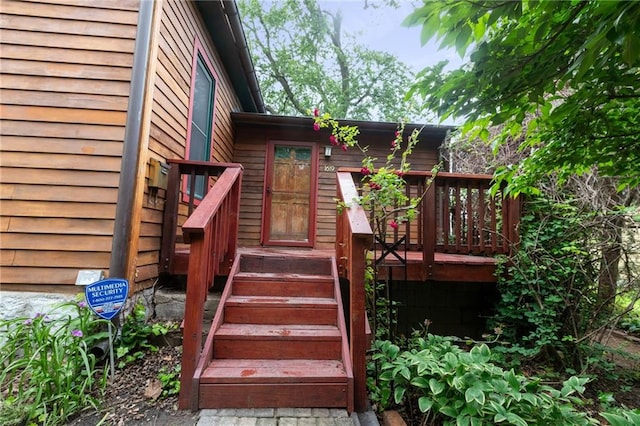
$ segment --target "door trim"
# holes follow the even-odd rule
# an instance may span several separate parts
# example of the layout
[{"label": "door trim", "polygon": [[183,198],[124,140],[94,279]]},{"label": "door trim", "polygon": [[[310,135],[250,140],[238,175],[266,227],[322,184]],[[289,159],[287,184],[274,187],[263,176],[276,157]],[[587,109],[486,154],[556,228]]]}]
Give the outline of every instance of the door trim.
[{"label": "door trim", "polygon": [[[261,233],[260,242],[264,246],[314,247],[316,239],[317,205],[318,183],[318,169],[319,165],[318,152],[318,145],[314,142],[287,141],[285,140],[268,140],[266,148],[264,175],[264,183],[262,197],[262,208]],[[309,202],[309,216],[308,241],[283,240],[269,241],[269,235],[271,216],[271,204],[268,200],[268,188],[273,179],[274,163],[274,153],[276,145],[280,146],[307,147],[311,147],[311,168]]]}]

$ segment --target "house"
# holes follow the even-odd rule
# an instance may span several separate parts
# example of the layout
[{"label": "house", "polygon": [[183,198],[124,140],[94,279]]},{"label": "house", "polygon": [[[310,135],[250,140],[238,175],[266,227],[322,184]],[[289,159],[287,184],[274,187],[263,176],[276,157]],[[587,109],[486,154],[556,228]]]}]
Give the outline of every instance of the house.
[{"label": "house", "polygon": [[[180,403],[181,408],[298,406],[343,407],[359,411],[365,408],[367,321],[364,305],[364,271],[367,260],[380,262],[378,279],[391,281],[408,301],[421,298],[407,293],[436,286],[446,293],[464,283],[494,283],[495,254],[506,252],[516,236],[517,204],[489,196],[490,177],[428,172],[439,161],[438,149],[450,128],[426,125],[412,159],[412,172],[404,176],[411,196],[425,194],[418,219],[376,243],[365,210],[356,204],[336,215],[335,197],[349,204],[358,194],[360,157],[356,151],[328,150],[328,133],[313,131],[311,118],[266,116],[234,1],[50,0],[46,1],[2,1],[2,157],[2,291],[76,292],[75,282],[79,269],[104,270],[108,276],[128,278],[135,292],[174,276],[187,276]],[[393,123],[349,122],[360,127],[360,141],[384,159],[397,126]],[[216,278],[226,280],[220,306],[213,319],[204,317],[203,304]],[[211,330],[203,342],[203,324],[212,320]],[[419,318],[423,306],[414,305],[414,314]],[[454,315],[470,315],[463,309]]]},{"label": "house", "polygon": [[3,290],[51,292],[76,292],[74,285],[79,269],[102,270],[111,276],[128,278],[135,291],[150,286],[157,280],[165,190],[153,179],[151,171],[162,177],[162,163],[168,158],[186,158],[225,163],[233,159],[234,132],[230,112],[264,112],[260,96],[234,3],[218,2],[112,0],[88,1],[2,1],[2,156],[2,264],[1,277]]}]

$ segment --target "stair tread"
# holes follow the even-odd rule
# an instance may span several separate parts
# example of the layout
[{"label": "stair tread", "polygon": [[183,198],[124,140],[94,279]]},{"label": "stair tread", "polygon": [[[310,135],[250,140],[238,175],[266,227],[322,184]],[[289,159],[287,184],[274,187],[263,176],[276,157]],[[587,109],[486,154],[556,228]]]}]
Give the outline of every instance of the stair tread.
[{"label": "stair tread", "polygon": [[333,340],[341,337],[340,331],[336,326],[330,325],[290,325],[268,324],[251,324],[223,323],[215,333],[215,337],[236,338],[252,337],[255,338],[269,338],[276,337],[284,339],[313,338],[316,340],[323,339],[328,339]]},{"label": "stair tread", "polygon": [[341,361],[335,360],[292,359],[282,360],[259,359],[214,359],[204,371],[200,379],[202,383],[236,383],[240,382],[263,383],[284,383],[289,382],[293,383],[310,382],[314,383],[345,382],[347,377],[344,365]]},{"label": "stair tread", "polygon": [[283,281],[302,281],[303,284],[305,280],[317,281],[319,280],[324,281],[333,281],[333,275],[310,274],[288,273],[278,273],[256,272],[238,272],[233,278],[243,280],[241,279],[261,280],[270,281],[274,280]]},{"label": "stair tread", "polygon": [[299,305],[303,306],[314,305],[320,305],[333,306],[338,304],[335,298],[313,297],[298,297],[294,296],[290,297],[274,296],[256,296],[236,295],[232,295],[226,301],[227,305],[250,304],[253,306],[264,306],[285,305],[294,306]]}]

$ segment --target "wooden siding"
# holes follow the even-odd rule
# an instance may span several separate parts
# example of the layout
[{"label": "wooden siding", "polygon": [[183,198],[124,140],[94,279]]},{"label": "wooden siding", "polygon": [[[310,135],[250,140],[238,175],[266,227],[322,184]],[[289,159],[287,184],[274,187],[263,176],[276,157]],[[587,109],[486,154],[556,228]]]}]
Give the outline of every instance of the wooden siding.
[{"label": "wooden siding", "polygon": [[[240,103],[220,58],[206,29],[203,19],[192,2],[180,1],[164,1],[160,26],[153,97],[153,105],[149,141],[148,161],[153,158],[164,162],[168,159],[185,159],[185,153],[189,111],[194,48],[197,39],[213,67],[216,78],[215,107],[213,124],[212,161],[219,162],[231,162],[233,147],[233,129],[229,112],[241,110]],[[136,281],[143,286],[150,284],[158,275],[158,265],[161,240],[162,218],[166,194],[165,190],[149,190],[147,181],[142,209],[140,242],[137,259],[137,272]],[[186,208],[180,210],[181,216],[177,221],[181,224],[186,218]]]},{"label": "wooden siding", "polygon": [[[242,196],[240,216],[239,247],[252,247],[260,244],[260,233],[262,221],[262,208],[264,184],[266,147],[269,140],[304,142],[314,142],[318,144],[319,161],[316,236],[316,249],[330,249],[334,248],[336,220],[336,171],[342,167],[361,167],[362,155],[357,149],[350,149],[345,152],[339,147],[333,147],[332,156],[327,159],[324,155],[324,146],[329,145],[328,134],[313,132],[312,123],[309,119],[308,129],[282,126],[261,126],[242,123],[236,125],[236,140],[234,162],[241,163],[245,169],[243,179]],[[394,139],[394,131],[390,130],[387,134],[379,131],[369,133],[361,127],[360,144],[369,145],[372,156],[384,159],[390,150],[390,142]],[[437,150],[419,144],[412,154],[411,161],[413,170],[430,170],[436,164],[438,157]]]},{"label": "wooden siding", "polygon": [[4,289],[50,290],[59,284],[74,284],[79,269],[108,269],[109,265],[123,140],[137,20],[138,0],[15,1],[3,0],[0,17],[2,111],[1,174],[2,225],[1,280]]}]

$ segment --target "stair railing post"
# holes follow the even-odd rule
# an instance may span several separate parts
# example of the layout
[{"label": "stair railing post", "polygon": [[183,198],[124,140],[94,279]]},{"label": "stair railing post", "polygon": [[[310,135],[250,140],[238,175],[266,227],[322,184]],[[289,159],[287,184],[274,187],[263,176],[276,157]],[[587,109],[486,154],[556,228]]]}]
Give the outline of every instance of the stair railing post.
[{"label": "stair railing post", "polygon": [[204,302],[208,288],[207,279],[207,265],[201,265],[200,260],[208,254],[210,236],[205,234],[191,235],[191,243],[185,306],[189,308],[185,310],[183,337],[183,347],[180,384],[180,391],[178,403],[180,409],[198,410],[198,382],[194,383],[193,376],[200,357],[202,342],[202,329],[204,310]]},{"label": "stair railing post", "polygon": [[366,319],[365,296],[365,285],[366,251],[372,242],[370,237],[359,235],[352,235],[349,253],[349,260],[350,304],[350,343],[352,363],[354,378],[354,403],[356,412],[364,412],[367,408],[366,379],[366,358],[367,344],[365,324]]},{"label": "stair railing post", "polygon": [[345,257],[346,272],[350,285],[350,304],[349,315],[351,360],[354,380],[354,407],[356,412],[364,412],[367,407],[366,380],[366,354],[367,348],[366,325],[365,286],[365,271],[367,266],[366,251],[370,248],[373,241],[373,234],[366,212],[355,200],[359,197],[351,172],[337,172],[337,197],[346,204],[340,213],[338,219],[338,234],[342,234],[342,241],[345,245],[339,246],[341,240],[337,237],[337,254],[341,257]]}]

